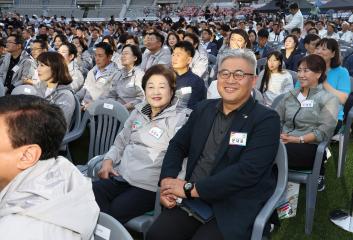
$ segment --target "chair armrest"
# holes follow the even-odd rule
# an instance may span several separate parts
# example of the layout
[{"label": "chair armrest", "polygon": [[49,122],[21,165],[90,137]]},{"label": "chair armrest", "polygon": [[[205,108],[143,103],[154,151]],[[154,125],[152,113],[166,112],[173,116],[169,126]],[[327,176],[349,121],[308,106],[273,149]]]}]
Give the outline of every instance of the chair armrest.
[{"label": "chair armrest", "polygon": [[316,152],[314,164],[312,173],[315,178],[319,176],[320,171],[323,158],[323,157],[325,153],[325,149],[329,146],[330,142],[331,141],[322,141],[318,146]]},{"label": "chair armrest", "polygon": [[102,163],[104,156],[105,155],[99,155],[94,157],[86,164],[88,165],[87,176],[91,178],[93,178],[97,177],[96,174],[97,170],[99,170],[98,167],[100,168],[100,163]]},{"label": "chair armrest", "polygon": [[79,127],[77,129],[67,133],[64,137],[63,142],[62,140],[62,145],[65,145],[81,137],[84,132],[88,121],[90,117],[89,113],[87,112],[86,111],[83,117]]}]

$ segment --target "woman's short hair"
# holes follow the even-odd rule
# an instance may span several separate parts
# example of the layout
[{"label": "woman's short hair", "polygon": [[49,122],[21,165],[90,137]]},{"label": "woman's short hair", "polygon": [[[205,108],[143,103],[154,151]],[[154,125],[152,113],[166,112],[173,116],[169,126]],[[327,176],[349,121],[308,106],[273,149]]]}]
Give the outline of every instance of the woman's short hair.
[{"label": "woman's short hair", "polygon": [[292,38],[295,44],[295,50],[298,46],[299,42],[297,36],[293,34],[289,34],[291,35],[288,35],[285,37],[283,42],[285,43],[285,42],[288,38]]},{"label": "woman's short hair", "polygon": [[131,50],[133,54],[136,58],[136,61],[134,62],[134,66],[137,66],[141,64],[142,60],[142,54],[139,47],[134,45],[128,44],[124,46],[123,45],[122,52],[125,48],[129,47]]},{"label": "woman's short hair", "polygon": [[50,67],[51,69],[53,79],[53,83],[57,83],[60,85],[67,85],[71,83],[72,81],[67,65],[66,65],[64,57],[60,54],[56,52],[44,52],[39,55],[37,60],[45,65]]},{"label": "woman's short hair", "polygon": [[158,65],[154,65],[147,70],[144,75],[142,79],[142,87],[145,92],[146,90],[146,86],[149,79],[154,75],[160,75],[164,76],[167,80],[170,87],[173,93],[173,97],[174,97],[176,88],[176,76],[175,72],[171,69],[162,64],[156,64]]},{"label": "woman's short hair", "polygon": [[251,49],[251,44],[248,33],[245,30],[241,29],[235,29],[233,30],[232,30],[229,36],[228,42],[230,42],[230,39],[233,34],[237,34],[241,36],[242,36],[245,41],[246,45],[245,46],[246,48]]},{"label": "woman's short hair", "polygon": [[331,68],[335,68],[341,65],[340,50],[338,42],[335,39],[331,38],[323,38],[318,42],[316,46],[324,46],[328,49],[335,53],[333,58],[331,59],[330,66]]},{"label": "woman's short hair", "polygon": [[62,46],[66,46],[68,49],[68,53],[69,55],[73,55],[75,57],[71,60],[73,61],[77,56],[77,50],[76,46],[72,43],[66,42],[67,43],[63,43]]},{"label": "woman's short hair", "polygon": [[139,45],[139,41],[137,37],[138,36],[131,35],[127,35],[126,37],[126,41],[125,42],[128,40],[132,39],[138,47]]},{"label": "woman's short hair", "polygon": [[320,56],[315,54],[311,54],[301,59],[298,64],[298,68],[302,63],[305,63],[308,69],[313,72],[317,73],[321,73],[321,75],[318,81],[318,83],[323,83],[326,79],[326,65],[325,60]]}]

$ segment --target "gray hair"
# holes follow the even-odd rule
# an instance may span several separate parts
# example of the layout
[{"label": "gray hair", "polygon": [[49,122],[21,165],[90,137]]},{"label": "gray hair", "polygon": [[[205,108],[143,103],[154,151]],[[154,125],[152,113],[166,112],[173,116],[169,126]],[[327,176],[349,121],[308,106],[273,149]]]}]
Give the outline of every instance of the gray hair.
[{"label": "gray hair", "polygon": [[220,69],[222,63],[226,60],[232,58],[244,59],[246,61],[251,65],[253,69],[253,73],[256,74],[257,62],[256,57],[253,51],[249,49],[229,49],[222,54],[218,63],[218,69]]}]

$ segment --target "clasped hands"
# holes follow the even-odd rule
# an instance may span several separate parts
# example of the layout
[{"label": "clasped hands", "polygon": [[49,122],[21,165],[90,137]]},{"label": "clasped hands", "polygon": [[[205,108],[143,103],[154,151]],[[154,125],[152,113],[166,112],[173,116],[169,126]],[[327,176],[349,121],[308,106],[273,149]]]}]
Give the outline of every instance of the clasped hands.
[{"label": "clasped hands", "polygon": [[184,191],[184,186],[186,182],[185,180],[170,178],[166,178],[161,181],[160,198],[160,202],[164,207],[168,208],[172,208],[176,206],[176,202],[177,198],[184,198],[186,197]]}]

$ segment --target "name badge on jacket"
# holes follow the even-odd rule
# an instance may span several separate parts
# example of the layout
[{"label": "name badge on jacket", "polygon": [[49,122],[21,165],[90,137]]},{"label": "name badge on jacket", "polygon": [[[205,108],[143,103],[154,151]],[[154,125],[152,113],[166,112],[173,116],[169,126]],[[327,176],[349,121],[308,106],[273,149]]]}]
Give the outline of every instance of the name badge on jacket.
[{"label": "name badge on jacket", "polygon": [[246,146],[247,137],[247,133],[231,132],[230,136],[229,145],[233,145]]},{"label": "name badge on jacket", "polygon": [[17,65],[15,65],[12,69],[12,70],[15,74],[19,69],[19,66]]},{"label": "name badge on jacket", "polygon": [[304,108],[312,108],[314,104],[314,101],[312,100],[303,100],[305,101],[301,102],[301,107]]},{"label": "name badge on jacket", "polygon": [[126,86],[126,88],[131,88],[135,86],[134,82],[132,81],[130,81]]},{"label": "name badge on jacket", "polygon": [[188,86],[190,87],[184,87],[179,90],[181,90],[181,94],[183,95],[192,93],[192,87]]},{"label": "name badge on jacket", "polygon": [[157,139],[159,139],[163,133],[163,130],[157,127],[154,127],[150,129],[149,134]]}]

